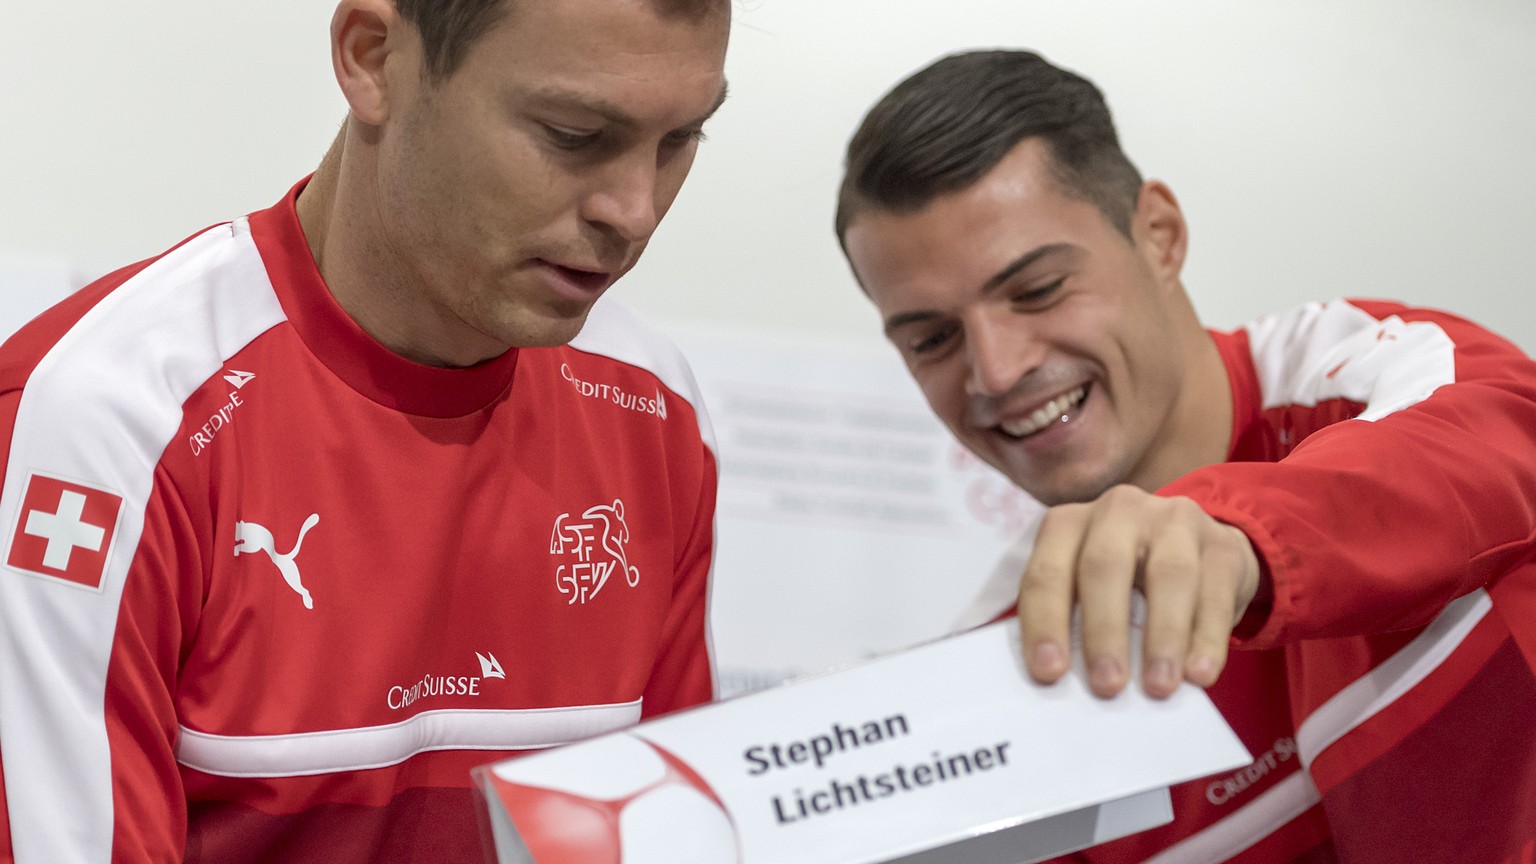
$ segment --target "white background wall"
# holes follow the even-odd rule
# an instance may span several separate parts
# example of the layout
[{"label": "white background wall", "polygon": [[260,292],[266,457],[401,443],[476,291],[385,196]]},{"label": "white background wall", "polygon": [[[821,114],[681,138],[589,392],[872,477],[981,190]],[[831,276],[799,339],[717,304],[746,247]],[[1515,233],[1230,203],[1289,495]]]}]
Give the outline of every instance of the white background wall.
[{"label": "white background wall", "polygon": [[[1222,327],[1298,301],[1344,294],[1389,296],[1462,310],[1536,350],[1536,315],[1527,299],[1536,247],[1536,3],[1522,0],[740,0],[729,68],[733,96],[714,123],[692,178],[647,258],[619,291],[650,317],[873,344],[876,322],[847,276],[828,228],[842,148],[863,110],[898,78],[950,49],[997,45],[1028,45],[1096,80],[1108,93],[1128,151],[1146,174],[1167,180],[1181,197],[1194,230],[1187,283],[1207,321]],[[343,114],[326,55],[329,0],[79,2],[9,3],[0,17],[0,249],[60,259],[93,274],[157,251],[207,224],[268,204],[316,162]]]}]

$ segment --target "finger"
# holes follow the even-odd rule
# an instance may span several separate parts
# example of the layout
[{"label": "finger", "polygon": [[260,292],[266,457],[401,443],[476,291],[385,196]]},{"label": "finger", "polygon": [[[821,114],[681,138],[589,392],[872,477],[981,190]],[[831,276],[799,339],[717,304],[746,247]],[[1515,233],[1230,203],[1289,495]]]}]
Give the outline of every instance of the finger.
[{"label": "finger", "polygon": [[1202,581],[1185,674],[1190,682],[1207,688],[1215,683],[1226,663],[1232,630],[1237,621],[1237,599],[1250,567],[1256,572],[1257,566],[1245,536],[1229,526],[1220,526],[1221,531],[1208,539],[1202,549]]},{"label": "finger", "polygon": [[1049,509],[1043,517],[1030,559],[1021,578],[1018,608],[1018,618],[1026,668],[1034,679],[1042,683],[1054,683],[1070,668],[1069,635],[1076,563],[1088,512],[1086,505],[1064,505]]},{"label": "finger", "polygon": [[[1147,620],[1144,633],[1142,664],[1142,683],[1145,691],[1155,698],[1164,698],[1174,692],[1184,678],[1186,659],[1189,655],[1196,612],[1200,597],[1202,568],[1199,518],[1205,518],[1196,505],[1186,499],[1170,499],[1165,505],[1174,515],[1156,526],[1146,541],[1148,547],[1142,573],[1142,590],[1147,599]],[[1194,507],[1196,512],[1181,512]]]},{"label": "finger", "polygon": [[1125,493],[1112,489],[1096,502],[1077,562],[1077,599],[1082,618],[1082,642],[1090,689],[1097,695],[1107,698],[1119,693],[1129,680],[1128,652],[1131,596],[1141,552],[1141,508]]}]

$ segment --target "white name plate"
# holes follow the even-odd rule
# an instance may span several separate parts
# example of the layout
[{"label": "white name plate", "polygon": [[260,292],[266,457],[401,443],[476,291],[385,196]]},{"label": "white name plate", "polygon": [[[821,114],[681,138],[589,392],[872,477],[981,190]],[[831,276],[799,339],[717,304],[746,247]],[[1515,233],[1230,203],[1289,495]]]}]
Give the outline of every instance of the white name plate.
[{"label": "white name plate", "polygon": [[1080,667],[1054,687],[1030,682],[1021,664],[1016,621],[1008,621],[856,665],[644,723],[630,730],[487,766],[476,771],[498,860],[504,864],[810,864],[1028,862],[1059,855],[1165,823],[1172,818],[1166,789],[1174,783],[1250,764],[1251,757],[1200,689],[1185,685],[1170,700],[1151,700],[1134,687],[1111,701],[1090,694]]}]

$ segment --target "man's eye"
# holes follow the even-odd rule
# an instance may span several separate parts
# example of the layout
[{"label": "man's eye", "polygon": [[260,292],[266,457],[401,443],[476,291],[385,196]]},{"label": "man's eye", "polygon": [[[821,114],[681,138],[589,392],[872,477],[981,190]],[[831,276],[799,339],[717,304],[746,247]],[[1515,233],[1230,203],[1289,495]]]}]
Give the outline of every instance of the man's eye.
[{"label": "man's eye", "polygon": [[707,136],[702,129],[692,129],[675,131],[666,136],[666,141],[670,146],[681,147],[689,144],[706,140]]},{"label": "man's eye", "polygon": [[945,327],[931,332],[909,343],[908,351],[915,356],[931,355],[939,351],[953,338],[955,331],[953,327]]},{"label": "man's eye", "polygon": [[544,124],[545,133],[552,144],[558,148],[568,150],[577,150],[590,144],[598,139],[600,133],[590,132],[579,132],[547,124]]},{"label": "man's eye", "polygon": [[1022,289],[1014,293],[1011,298],[1012,302],[1017,305],[1028,305],[1041,303],[1052,297],[1063,285],[1066,277],[1062,277],[1046,285],[1034,288]]}]

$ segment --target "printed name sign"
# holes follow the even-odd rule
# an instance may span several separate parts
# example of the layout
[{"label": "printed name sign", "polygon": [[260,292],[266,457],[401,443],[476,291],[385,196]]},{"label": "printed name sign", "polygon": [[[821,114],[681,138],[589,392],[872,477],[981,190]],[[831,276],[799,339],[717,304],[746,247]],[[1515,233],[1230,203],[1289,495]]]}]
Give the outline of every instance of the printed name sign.
[{"label": "printed name sign", "polygon": [[1165,823],[1172,818],[1166,788],[1174,783],[1248,764],[1252,759],[1199,688],[1185,687],[1167,701],[1153,701],[1133,688],[1112,701],[1091,696],[1080,668],[1056,686],[1044,687],[1029,681],[1019,660],[1017,622],[1007,621],[854,666],[644,723],[634,729],[477,769],[496,858],[504,864],[649,864],[846,864],[1040,860]]}]

